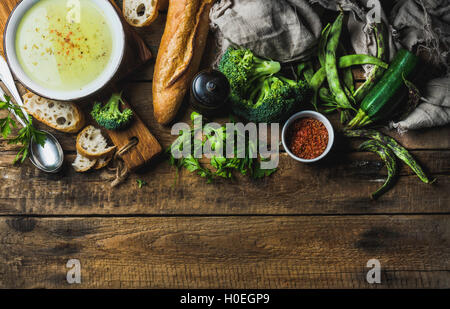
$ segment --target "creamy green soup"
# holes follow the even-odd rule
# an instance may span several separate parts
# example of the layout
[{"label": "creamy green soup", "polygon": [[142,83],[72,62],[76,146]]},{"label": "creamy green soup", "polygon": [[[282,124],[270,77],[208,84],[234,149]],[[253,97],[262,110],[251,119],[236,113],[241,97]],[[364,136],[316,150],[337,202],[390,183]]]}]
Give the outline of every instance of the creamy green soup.
[{"label": "creamy green soup", "polygon": [[26,74],[35,82],[46,88],[59,91],[72,91],[79,90],[97,78],[104,70],[111,57],[112,47],[112,36],[110,28],[107,24],[105,17],[96,5],[89,0],[41,0],[34,5],[24,16],[19,25],[16,37],[16,51],[21,65]]}]

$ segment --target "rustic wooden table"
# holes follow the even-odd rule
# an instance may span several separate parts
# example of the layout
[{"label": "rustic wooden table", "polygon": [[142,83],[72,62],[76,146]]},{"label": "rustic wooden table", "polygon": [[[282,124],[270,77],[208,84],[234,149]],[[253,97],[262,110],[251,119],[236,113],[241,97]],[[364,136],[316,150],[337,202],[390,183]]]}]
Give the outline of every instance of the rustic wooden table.
[{"label": "rustic wooden table", "polygon": [[[202,179],[183,171],[174,185],[175,171],[165,160],[155,161],[145,172],[131,176],[126,183],[112,190],[105,178],[106,171],[76,174],[70,166],[75,154],[75,136],[55,132],[65,150],[67,161],[65,171],[56,175],[43,174],[27,162],[20,167],[11,164],[17,149],[0,140],[0,287],[19,288],[322,288],[411,288],[450,287],[449,243],[450,231],[450,126],[394,136],[414,154],[438,180],[434,185],[425,185],[404,166],[396,187],[377,202],[371,202],[367,196],[384,181],[387,172],[375,155],[354,150],[357,143],[340,138],[328,160],[316,165],[297,164],[283,152],[278,173],[262,181],[251,181],[241,177],[231,183],[224,181],[208,184]],[[151,98],[154,61],[150,62],[124,82],[126,97],[165,148],[174,140],[169,128],[159,126],[153,119]],[[138,30],[156,56],[165,20],[164,13],[151,27]],[[70,286],[66,280],[68,259],[78,259],[81,263],[82,284]],[[381,262],[381,284],[370,285],[366,281],[367,261],[376,258]],[[149,184],[139,190],[135,179],[143,179]],[[183,116],[186,121],[189,113],[185,111]]]}]

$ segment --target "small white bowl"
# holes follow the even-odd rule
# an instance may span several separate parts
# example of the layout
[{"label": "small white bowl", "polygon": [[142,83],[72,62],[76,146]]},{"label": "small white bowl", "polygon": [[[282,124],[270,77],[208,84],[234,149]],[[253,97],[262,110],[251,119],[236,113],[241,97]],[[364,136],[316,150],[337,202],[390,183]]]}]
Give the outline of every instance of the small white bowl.
[{"label": "small white bowl", "polygon": [[[334,141],[334,130],[329,120],[323,115],[317,112],[313,111],[304,111],[295,114],[289,118],[283,127],[282,132],[282,143],[284,148],[289,155],[295,160],[304,163],[311,163],[316,162],[324,158],[330,151],[333,145]],[[291,152],[288,146],[287,139],[287,135],[289,127],[297,120],[301,118],[311,118],[316,119],[322,122],[325,126],[328,132],[328,144],[325,150],[321,155],[316,158],[312,159],[303,159],[298,157]]]},{"label": "small white bowl", "polygon": [[110,82],[117,72],[122,62],[125,50],[125,34],[121,20],[117,12],[111,3],[106,0],[90,0],[95,5],[104,13],[107,23],[111,30],[113,42],[112,43],[112,51],[110,61],[100,76],[79,90],[69,91],[58,91],[46,88],[33,81],[24,71],[18,60],[15,43],[18,27],[23,17],[29,9],[40,0],[23,0],[18,3],[9,16],[4,33],[4,49],[6,58],[11,70],[15,76],[26,88],[39,95],[50,99],[64,101],[76,101],[90,96],[102,89]]}]

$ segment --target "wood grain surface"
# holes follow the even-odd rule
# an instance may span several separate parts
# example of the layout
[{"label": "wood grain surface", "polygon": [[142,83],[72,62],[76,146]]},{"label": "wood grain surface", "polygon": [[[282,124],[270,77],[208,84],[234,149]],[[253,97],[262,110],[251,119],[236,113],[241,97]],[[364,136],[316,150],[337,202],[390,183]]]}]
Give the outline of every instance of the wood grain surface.
[{"label": "wood grain surface", "polygon": [[[63,173],[55,175],[43,174],[27,162],[20,167],[10,164],[18,148],[0,140],[0,288],[333,288],[450,288],[450,160],[450,126],[402,134],[385,131],[407,147],[437,181],[434,185],[424,185],[407,167],[403,166],[396,187],[375,203],[367,197],[385,180],[386,170],[375,154],[355,151],[361,140],[349,140],[338,134],[336,145],[327,160],[315,165],[301,165],[291,160],[281,149],[279,170],[271,177],[256,182],[240,176],[232,182],[222,181],[209,185],[202,179],[183,171],[178,176],[162,156],[146,168],[131,176],[125,184],[110,190],[107,170],[76,174],[69,165],[75,154],[75,136],[54,132],[64,148],[67,160]],[[176,138],[170,134],[170,127],[159,126],[153,118],[151,95],[154,61],[150,60],[122,83],[125,98],[134,108],[164,149]],[[156,56],[165,21],[164,13],[149,28],[135,29]],[[66,261],[74,258],[80,260],[82,267],[82,284],[69,285],[66,280]],[[379,258],[382,268],[382,284],[369,285],[366,281],[367,260]],[[189,121],[190,109],[185,106],[177,117],[178,121]],[[361,70],[354,70],[355,79],[360,83],[363,77]],[[139,190],[136,179],[145,180],[148,184]],[[331,116],[332,123],[339,129],[337,117]]]},{"label": "wood grain surface", "polygon": [[[277,217],[267,217],[113,218],[26,218],[10,217],[0,219],[0,244],[3,249],[0,258],[0,287],[39,288],[73,287],[88,288],[367,288],[371,287],[365,280],[367,269],[366,264],[369,259],[378,258],[382,264],[382,283],[378,288],[431,288],[449,286],[448,238],[450,233],[447,216],[431,216]],[[66,281],[66,261],[75,258],[79,259],[82,269],[82,284],[69,286]]]}]

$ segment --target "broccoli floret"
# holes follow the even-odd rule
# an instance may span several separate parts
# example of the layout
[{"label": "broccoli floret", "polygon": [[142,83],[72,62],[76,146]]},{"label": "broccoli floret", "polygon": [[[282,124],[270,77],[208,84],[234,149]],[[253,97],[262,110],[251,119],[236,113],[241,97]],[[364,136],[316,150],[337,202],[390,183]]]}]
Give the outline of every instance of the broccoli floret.
[{"label": "broccoli floret", "polygon": [[233,111],[238,115],[252,122],[269,122],[282,121],[303,99],[308,88],[306,83],[302,81],[297,82],[280,76],[271,76],[258,80],[253,87],[254,87],[248,99],[241,98],[235,93],[231,95],[230,99],[233,105]]},{"label": "broccoli floret", "polygon": [[279,62],[262,59],[254,55],[253,52],[248,49],[239,49],[229,48],[223,56],[219,64],[219,69],[229,80],[232,91],[242,97],[245,97],[254,81],[264,76],[275,74],[280,71],[281,67]]},{"label": "broccoli floret", "polygon": [[95,121],[101,126],[109,130],[117,130],[125,128],[131,121],[133,116],[133,111],[127,108],[120,112],[120,104],[124,104],[120,94],[115,93],[111,97],[107,104],[106,103],[103,107],[101,103],[95,103],[91,112],[91,114]]}]

